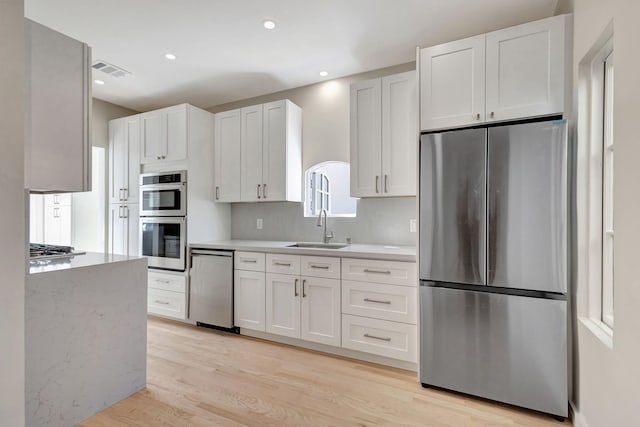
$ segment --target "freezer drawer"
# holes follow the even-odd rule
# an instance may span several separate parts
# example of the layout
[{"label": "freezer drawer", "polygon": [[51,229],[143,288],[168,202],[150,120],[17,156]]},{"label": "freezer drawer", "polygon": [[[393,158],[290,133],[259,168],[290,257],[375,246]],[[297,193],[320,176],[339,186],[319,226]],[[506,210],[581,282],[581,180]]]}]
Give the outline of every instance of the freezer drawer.
[{"label": "freezer drawer", "polygon": [[420,286],[421,317],[421,342],[420,379],[423,384],[440,387],[565,417],[568,409],[566,301],[424,286]]}]

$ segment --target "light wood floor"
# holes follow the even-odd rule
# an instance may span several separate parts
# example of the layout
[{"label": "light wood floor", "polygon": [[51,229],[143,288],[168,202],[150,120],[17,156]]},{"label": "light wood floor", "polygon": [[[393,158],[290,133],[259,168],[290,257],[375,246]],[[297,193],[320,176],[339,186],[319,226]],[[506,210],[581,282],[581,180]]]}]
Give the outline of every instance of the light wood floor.
[{"label": "light wood floor", "polygon": [[227,334],[150,317],[148,324],[148,384],[146,389],[122,401],[80,424],[84,427],[157,426],[425,426],[570,426],[570,422],[560,423],[548,416],[443,391],[421,388],[415,373],[296,348],[260,340]]}]

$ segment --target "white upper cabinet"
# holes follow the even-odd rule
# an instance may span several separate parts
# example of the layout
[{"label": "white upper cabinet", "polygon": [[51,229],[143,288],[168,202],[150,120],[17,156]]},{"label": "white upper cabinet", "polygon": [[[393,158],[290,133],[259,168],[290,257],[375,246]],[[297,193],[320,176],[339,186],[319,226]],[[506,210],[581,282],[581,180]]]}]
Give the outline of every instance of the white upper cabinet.
[{"label": "white upper cabinet", "polygon": [[417,179],[416,171],[418,131],[416,73],[412,71],[382,78],[382,167],[381,190],[384,196],[415,196]]},{"label": "white upper cabinet", "polygon": [[420,53],[421,93],[421,129],[431,129],[474,124],[484,121],[485,99],[485,36],[481,35],[424,49]]},{"label": "white upper cabinet", "polygon": [[142,138],[140,150],[140,162],[143,164],[158,163],[183,160],[187,159],[187,104],[183,104],[174,106],[141,114],[141,120]]},{"label": "white upper cabinet", "polygon": [[216,201],[225,202],[231,202],[240,200],[240,195],[241,187],[240,182],[241,148],[240,150],[241,132],[241,110],[238,109],[215,114],[215,165],[214,170],[215,192],[215,197]]},{"label": "white upper cabinet", "polygon": [[368,81],[352,84],[350,88],[350,144],[351,174],[350,181],[352,197],[359,197],[380,195],[381,158],[382,154],[381,143],[382,139],[381,130],[381,79],[374,79]]},{"label": "white upper cabinet", "polygon": [[262,198],[262,188],[263,140],[262,129],[263,112],[262,105],[246,107],[241,109],[241,155],[240,180],[242,189],[241,196],[241,201],[257,201]]},{"label": "white upper cabinet", "polygon": [[420,50],[420,68],[421,130],[430,130],[472,125],[489,122],[559,114],[564,112],[565,82],[566,27],[567,15],[561,15],[473,37]]},{"label": "white upper cabinet", "polygon": [[137,203],[138,199],[140,164],[139,158],[140,148],[140,115],[113,120],[109,122],[109,197],[110,203]]},{"label": "white upper cabinet", "polygon": [[87,45],[25,18],[26,49],[25,54],[26,69],[25,136],[25,186],[33,191],[52,192],[79,192],[91,190],[91,130],[91,50]]},{"label": "white upper cabinet", "polygon": [[564,103],[565,19],[562,15],[486,34],[486,120],[504,120],[525,117],[532,117],[564,112]]},{"label": "white upper cabinet", "polygon": [[302,134],[301,119],[302,109],[286,99],[274,102],[246,107],[236,110],[216,114],[216,169],[215,174],[216,200],[224,202],[295,201],[302,201]]},{"label": "white upper cabinet", "polygon": [[351,85],[350,102],[351,196],[358,197],[416,196],[416,156],[418,132],[417,122],[417,100],[415,72],[411,71],[358,83]]}]

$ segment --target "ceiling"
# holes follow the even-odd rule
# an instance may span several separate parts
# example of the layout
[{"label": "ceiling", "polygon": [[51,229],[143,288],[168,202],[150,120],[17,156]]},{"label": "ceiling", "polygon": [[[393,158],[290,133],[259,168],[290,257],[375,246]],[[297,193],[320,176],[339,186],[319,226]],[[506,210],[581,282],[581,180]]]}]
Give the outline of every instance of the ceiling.
[{"label": "ceiling", "polygon": [[[28,18],[89,44],[92,48],[93,61],[103,60],[132,72],[127,77],[117,78],[94,70],[94,77],[105,81],[104,85],[93,84],[94,97],[140,111],[186,102],[204,108],[415,60],[415,49],[482,33],[553,15],[558,0],[325,0],[321,1],[299,0],[25,0],[25,14]],[[274,30],[266,30],[262,24],[268,18],[278,24]],[[164,55],[170,52],[178,57],[173,61],[167,60]],[[330,72],[326,78],[318,74],[323,70]]]}]

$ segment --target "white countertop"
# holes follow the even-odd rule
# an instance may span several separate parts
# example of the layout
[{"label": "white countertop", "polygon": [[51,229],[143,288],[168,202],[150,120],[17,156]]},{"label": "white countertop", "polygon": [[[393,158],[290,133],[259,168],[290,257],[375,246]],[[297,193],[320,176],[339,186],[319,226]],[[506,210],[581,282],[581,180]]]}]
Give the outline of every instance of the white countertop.
[{"label": "white countertop", "polygon": [[33,274],[86,267],[107,264],[132,260],[143,259],[140,257],[117,255],[111,255],[103,253],[89,252],[85,254],[75,256],[71,258],[45,259],[30,261],[29,268],[29,274]]},{"label": "white countertop", "polygon": [[340,249],[312,248],[308,248],[288,247],[298,242],[284,241],[264,241],[242,240],[229,240],[225,241],[220,241],[193,243],[189,245],[190,248],[213,249],[246,251],[261,252],[270,252],[318,256],[331,256],[349,258],[360,258],[416,262],[416,248],[409,246],[400,246],[369,244],[352,244]]}]

